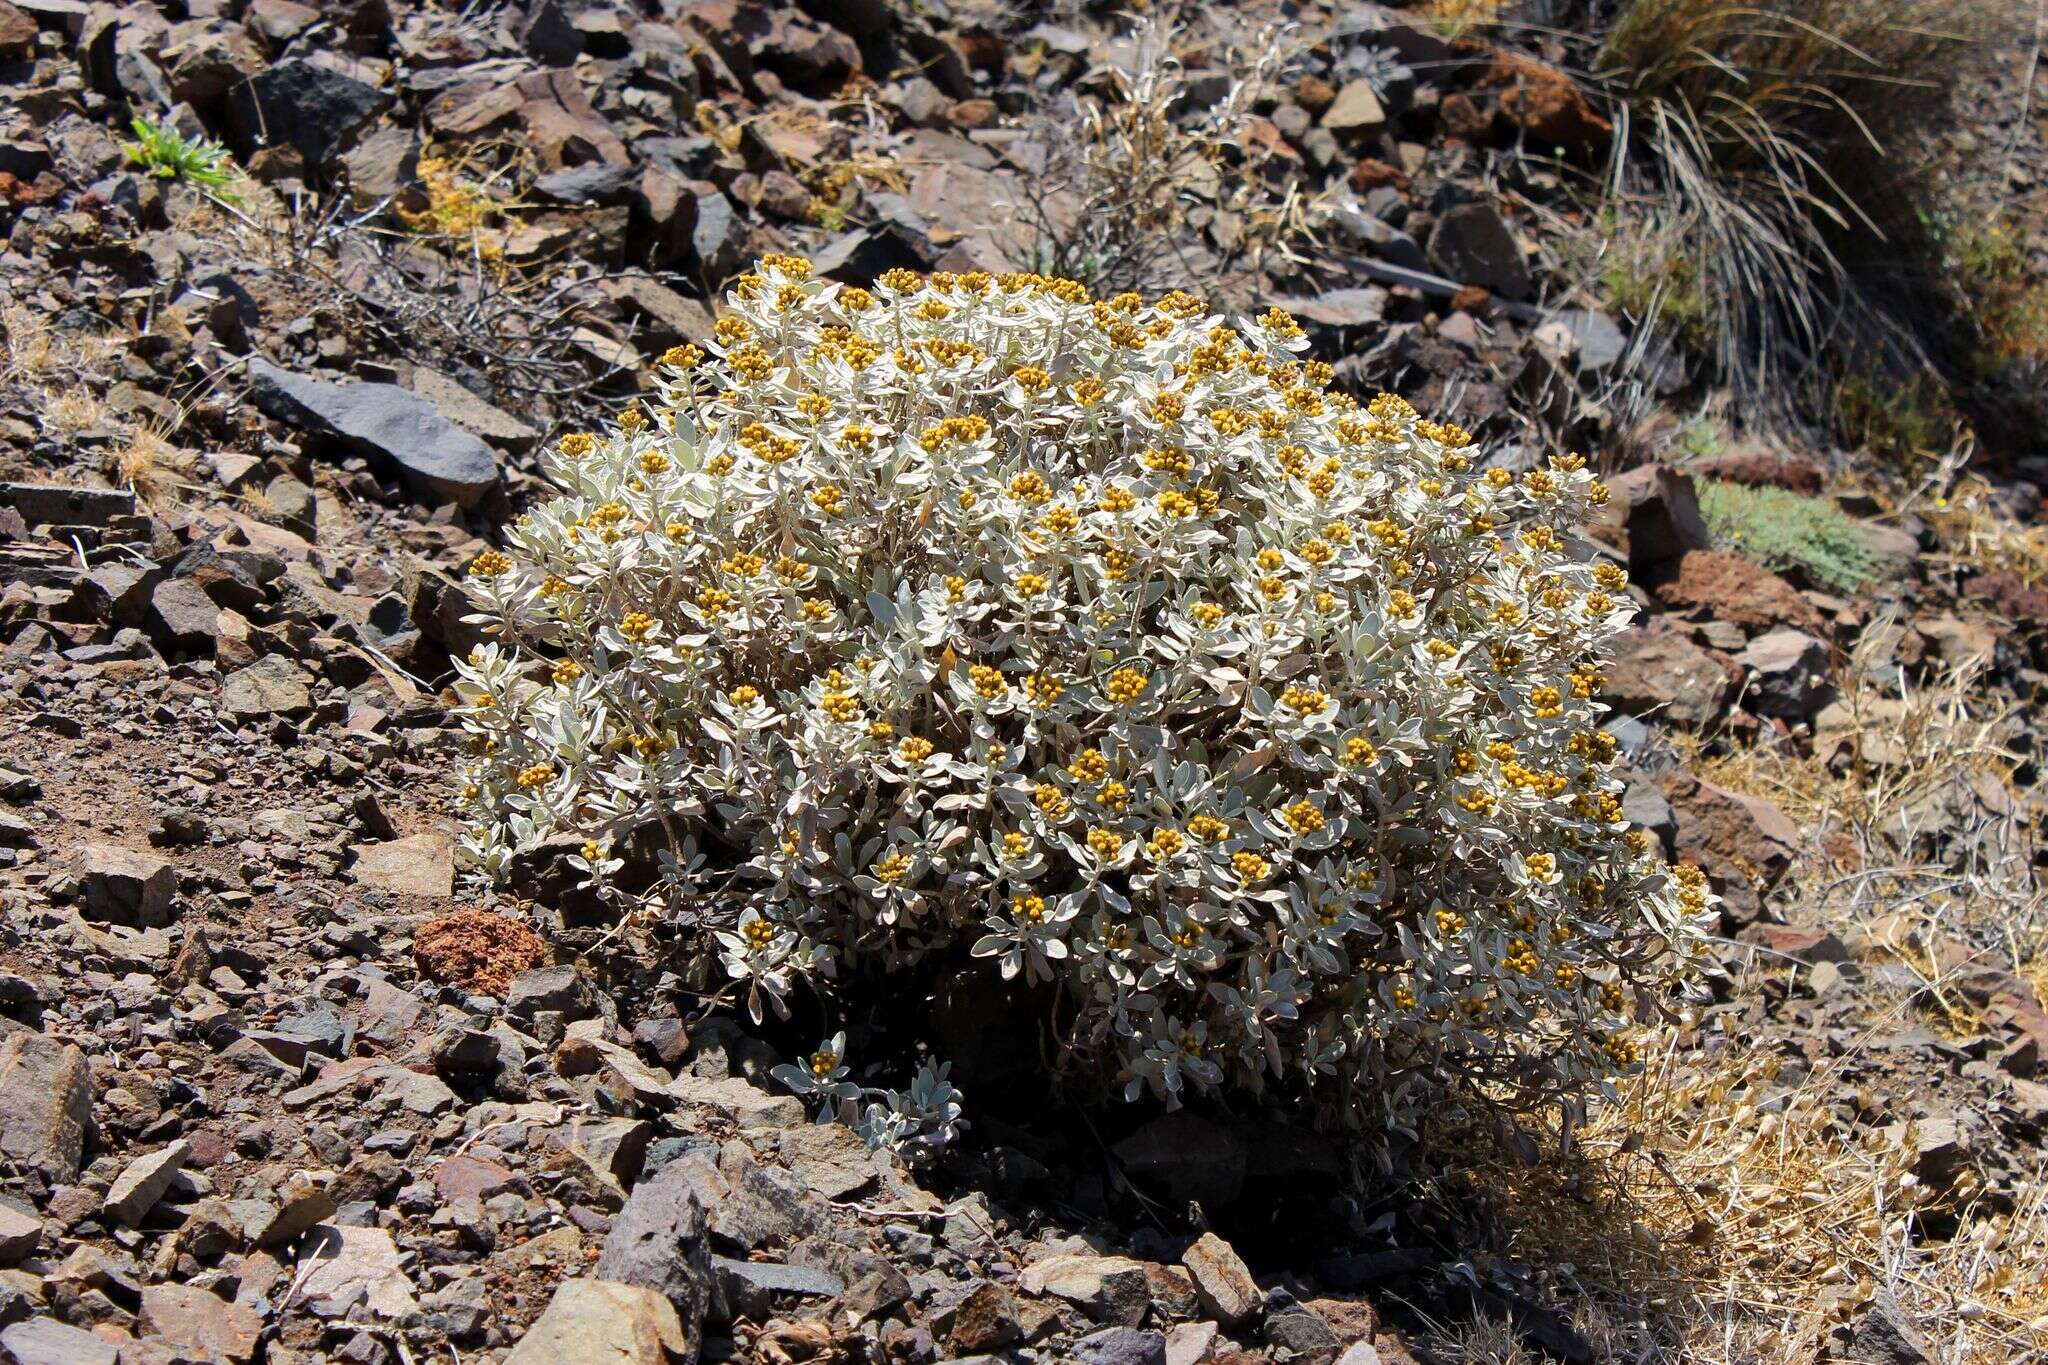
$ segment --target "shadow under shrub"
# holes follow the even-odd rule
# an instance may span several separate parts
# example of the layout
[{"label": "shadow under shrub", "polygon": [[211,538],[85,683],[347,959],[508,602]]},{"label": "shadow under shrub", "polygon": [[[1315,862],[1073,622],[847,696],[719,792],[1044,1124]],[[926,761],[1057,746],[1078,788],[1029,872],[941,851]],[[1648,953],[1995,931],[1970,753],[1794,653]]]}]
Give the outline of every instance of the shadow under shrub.
[{"label": "shadow under shrub", "polygon": [[1047,998],[1041,1082],[1077,1096],[1259,1095],[1377,1130],[1408,1128],[1421,1097],[1454,1080],[1502,1104],[1573,1101],[1637,1065],[1630,1029],[1689,975],[1708,892],[1696,868],[1667,869],[1622,818],[1612,739],[1598,728],[1601,648],[1631,617],[1619,569],[1580,562],[1568,549],[1603,489],[1575,456],[1520,475],[1478,468],[1470,438],[1385,395],[1364,406],[1337,392],[1286,313],[1229,321],[1186,293],[1095,299],[1071,279],[891,271],[869,290],[814,280],[805,261],[773,256],[739,281],[710,343],[664,356],[658,405],[605,433],[566,436],[546,464],[560,490],[471,566],[471,587],[493,636],[460,667],[469,860],[498,877],[550,839],[576,845],[561,859],[633,934],[662,934],[686,984],[765,1014],[817,1010],[827,1042],[778,1077],[884,1142],[936,1138],[953,1095],[929,1055],[911,1092],[888,1094],[852,1080],[843,1027],[878,981],[911,988],[971,971],[984,992]]}]

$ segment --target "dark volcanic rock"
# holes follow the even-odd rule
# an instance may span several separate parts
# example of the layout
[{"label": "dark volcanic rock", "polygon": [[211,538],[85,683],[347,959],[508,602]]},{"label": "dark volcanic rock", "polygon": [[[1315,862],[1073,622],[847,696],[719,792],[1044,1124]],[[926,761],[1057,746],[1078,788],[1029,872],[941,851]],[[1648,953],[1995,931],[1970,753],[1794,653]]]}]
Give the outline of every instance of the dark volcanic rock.
[{"label": "dark volcanic rock", "polygon": [[250,361],[251,392],[257,404],[269,415],[309,431],[327,435],[392,463],[414,486],[466,508],[474,505],[499,484],[496,457],[483,441],[446,419],[430,402],[396,385],[376,383],[331,383],[289,373],[258,357]]},{"label": "dark volcanic rock", "polygon": [[236,88],[233,115],[242,138],[250,147],[288,145],[297,149],[310,169],[320,167],[333,154],[346,150],[359,130],[391,102],[391,95],[365,82],[308,59],[282,62]]}]

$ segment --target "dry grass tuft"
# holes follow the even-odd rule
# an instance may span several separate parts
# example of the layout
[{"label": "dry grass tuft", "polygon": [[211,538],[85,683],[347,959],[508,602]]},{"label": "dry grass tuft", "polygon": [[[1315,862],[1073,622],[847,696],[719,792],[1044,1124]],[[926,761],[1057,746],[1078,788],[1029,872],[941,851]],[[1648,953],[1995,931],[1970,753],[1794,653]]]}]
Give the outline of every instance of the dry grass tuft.
[{"label": "dry grass tuft", "polygon": [[1959,477],[1945,493],[1920,510],[1935,532],[1943,553],[1954,563],[1983,572],[2012,571],[2031,587],[2048,585],[2048,525],[2017,523],[2000,505],[1996,489],[1979,475]]},{"label": "dry grass tuft", "polygon": [[[1703,1038],[1669,1038],[1645,1071],[1579,1133],[1570,1159],[1529,1165],[1469,1147],[1457,1172],[1505,1233],[1497,1254],[1531,1269],[1542,1291],[1592,1343],[1594,1358],[1689,1365],[1736,1361],[1805,1365],[1820,1356],[1830,1334],[1877,1295],[1890,1294],[1952,1362],[2005,1362],[2048,1347],[2048,1192],[2034,1184],[2010,1214],[1994,1214],[1973,1199],[1934,1195],[1915,1178],[1912,1135],[1842,1120],[1840,1074],[1861,1049],[1831,1059],[1794,1085],[1783,1085],[1783,1060],[1763,1046],[1718,1031]],[[1542,1360],[1499,1324],[1481,1322],[1424,1342],[1441,1360],[1505,1363]],[[1961,1229],[1945,1241],[1926,1236],[1921,1220],[1936,1213]]]},{"label": "dry grass tuft", "polygon": [[1429,0],[1424,12],[1431,26],[1445,38],[1453,40],[1469,35],[1498,21],[1502,12],[1508,8],[1512,0]]},{"label": "dry grass tuft", "polygon": [[1883,239],[1894,224],[1911,220],[1926,188],[1917,178],[1923,137],[1944,120],[1956,72],[1979,46],[2013,31],[2013,6],[1987,0],[1627,0],[1607,34],[1598,64],[1620,103],[1621,125],[1609,184],[1624,236],[1647,221],[1675,240],[1683,273],[1696,281],[1713,343],[1701,352],[1754,406],[1783,405],[1786,395],[1818,400],[1790,382],[1809,358],[1844,348],[1887,352],[1916,349],[1882,297],[1861,287],[1844,252],[1851,243]]},{"label": "dry grass tuft", "polygon": [[171,498],[189,474],[186,455],[171,443],[169,431],[153,425],[145,425],[116,447],[110,459],[110,476],[118,485],[130,488],[145,504],[161,504]]},{"label": "dry grass tuft", "polygon": [[[1172,15],[1141,20],[1130,35],[1130,61],[1101,67],[1090,76],[1102,93],[1086,97],[1078,121],[1043,120],[1035,135],[1046,165],[1017,209],[1038,239],[1032,268],[1081,280],[1099,294],[1131,289],[1157,292],[1173,286],[1214,293],[1218,276],[1240,259],[1254,277],[1266,256],[1288,254],[1291,241],[1305,231],[1308,209],[1293,189],[1276,197],[1246,159],[1255,144],[1247,135],[1255,100],[1280,77],[1292,48],[1285,32],[1268,29],[1239,46],[1220,42],[1216,50],[1232,79],[1227,93],[1197,116],[1185,115],[1190,83],[1178,53],[1187,31]],[[1204,245],[1190,246],[1197,209],[1204,220],[1226,218],[1239,226],[1222,261]]]},{"label": "dry grass tuft", "polygon": [[[1891,1295],[1949,1365],[2048,1358],[2048,1184],[2021,1183],[2007,1212],[1978,1188],[1974,1172],[1938,1193],[1914,1177],[1914,1141],[1861,1099],[1850,1075],[1890,1033],[1922,1021],[1955,1036],[1978,1033],[1977,1018],[1955,983],[1960,945],[1969,961],[2011,967],[2048,992],[2048,895],[2038,883],[2029,815],[2010,793],[2019,716],[1991,700],[1970,668],[1902,693],[1875,685],[1895,623],[1877,619],[1842,672],[1840,697],[1810,748],[1790,740],[1744,747],[1679,738],[1687,762],[1711,782],[1776,802],[1807,831],[1810,847],[1781,894],[1789,921],[1835,929],[1872,967],[1860,983],[1844,982],[1858,1022],[1851,1045],[1802,1073],[1785,1069],[1790,1045],[1760,1040],[1740,1008],[1789,967],[1759,952],[1733,982],[1733,1008],[1655,1040],[1647,1067],[1573,1135],[1566,1158],[1528,1165],[1478,1135],[1446,1146],[1444,1162],[1461,1208],[1479,1200],[1498,1255],[1525,1270],[1543,1300],[1592,1342],[1594,1358],[1685,1365],[1735,1361],[1798,1365],[1827,1357],[1831,1338],[1876,1296]],[[1442,1325],[1425,1343],[1442,1360],[1506,1365],[1543,1359],[1504,1322]],[[1901,989],[1874,970],[1882,961],[1906,964],[1915,984]]]},{"label": "dry grass tuft", "polygon": [[110,347],[102,337],[62,333],[50,326],[49,320],[36,310],[24,304],[11,304],[0,310],[0,381],[23,380],[38,384],[63,383],[85,371],[97,369],[105,363]]},{"label": "dry grass tuft", "polygon": [[61,435],[70,437],[99,426],[104,412],[96,396],[87,388],[80,386],[68,386],[48,395],[48,404],[44,411],[47,426]]}]

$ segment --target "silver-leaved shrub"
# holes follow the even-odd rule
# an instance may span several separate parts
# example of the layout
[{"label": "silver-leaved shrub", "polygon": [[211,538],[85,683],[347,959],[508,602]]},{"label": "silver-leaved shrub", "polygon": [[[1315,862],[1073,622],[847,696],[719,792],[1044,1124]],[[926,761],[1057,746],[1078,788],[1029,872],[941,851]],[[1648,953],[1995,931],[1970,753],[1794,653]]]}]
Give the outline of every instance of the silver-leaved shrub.
[{"label": "silver-leaved shrub", "polygon": [[[716,964],[757,1016],[801,987],[831,998],[842,963],[901,970],[940,958],[981,959],[991,983],[1057,983],[1062,1066],[1167,1098],[1224,1087],[1315,1092],[1359,1120],[1398,1122],[1413,1081],[1462,1079],[1503,1098],[1571,1097],[1638,1063],[1631,1025],[1690,975],[1709,891],[1695,869],[1668,867],[1625,821],[1598,695],[1602,644],[1631,617],[1622,572],[1573,553],[1575,532],[1606,491],[1574,456],[1519,475],[1477,467],[1471,437],[1385,394],[1365,406],[1338,392],[1286,313],[1231,321],[1185,293],[1093,299],[1075,282],[1030,275],[886,273],[871,291],[815,280],[804,260],[770,256],[733,288],[713,339],[663,356],[659,403],[604,434],[563,438],[547,466],[560,491],[471,566],[471,590],[495,634],[461,666],[470,859],[500,876],[520,851],[567,833],[587,841],[572,862],[636,924],[686,922],[694,965]],[[790,1084],[851,1108],[838,1047],[827,1045]],[[650,889],[621,892],[622,848],[658,845]],[[941,1074],[905,1112],[958,1114]]]}]

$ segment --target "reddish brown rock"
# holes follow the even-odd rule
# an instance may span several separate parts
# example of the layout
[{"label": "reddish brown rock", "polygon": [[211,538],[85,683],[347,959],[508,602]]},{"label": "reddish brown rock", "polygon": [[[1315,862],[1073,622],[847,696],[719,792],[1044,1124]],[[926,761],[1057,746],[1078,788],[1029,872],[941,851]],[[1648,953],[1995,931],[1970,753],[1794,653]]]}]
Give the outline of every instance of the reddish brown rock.
[{"label": "reddish brown rock", "polygon": [[1985,604],[2005,624],[2029,634],[2048,634],[2048,590],[2030,584],[2009,569],[1975,576],[1964,587],[1964,594]]},{"label": "reddish brown rock", "polygon": [[1375,189],[1388,186],[1404,191],[1408,188],[1410,181],[1408,176],[1397,167],[1383,160],[1367,157],[1357,162],[1347,177],[1352,188],[1363,194]]},{"label": "reddish brown rock", "polygon": [[1439,110],[1439,127],[1445,137],[1475,143],[1487,141],[1491,137],[1492,125],[1491,113],[1482,109],[1470,96],[1461,91],[1443,98]]},{"label": "reddish brown rock", "polygon": [[1547,148],[1559,147],[1577,151],[1603,147],[1612,136],[1612,124],[1593,110],[1582,89],[1567,75],[1556,68],[1524,56],[1504,52],[1497,55],[1481,86],[1500,90],[1499,111],[1529,141]]},{"label": "reddish brown rock", "polygon": [[1675,610],[1696,612],[1705,617],[1727,621],[1751,633],[1787,625],[1818,635],[1826,634],[1826,623],[1817,609],[1786,580],[1760,565],[1736,555],[1710,550],[1691,550],[1675,561],[1659,566],[1651,575],[1656,598]]},{"label": "reddish brown rock", "polygon": [[501,997],[518,974],[547,962],[547,946],[526,925],[479,909],[464,909],[423,925],[414,938],[414,954],[422,974],[435,981]]},{"label": "reddish brown rock", "polygon": [[1701,478],[1753,487],[1777,487],[1809,496],[1818,495],[1825,484],[1826,472],[1820,464],[1808,457],[1757,450],[1734,450],[1723,454],[1685,462],[1687,472]]},{"label": "reddish brown rock", "polygon": [[1312,116],[1319,117],[1334,103],[1338,93],[1337,87],[1324,78],[1310,73],[1303,76],[1297,84],[1295,91],[1295,102]]},{"label": "reddish brown rock", "polygon": [[1021,1337],[1022,1331],[1015,1303],[1008,1291],[995,1283],[985,1281],[963,1299],[954,1311],[949,1338],[951,1346],[970,1354],[983,1353],[1007,1346]]},{"label": "reddish brown rock", "polygon": [[1694,730],[1707,729],[1724,716],[1733,699],[1739,675],[1725,657],[1696,644],[1664,618],[1652,618],[1647,624],[1624,631],[1615,639],[1603,699],[1626,714],[1658,718]]},{"label": "reddish brown rock", "polygon": [[1006,66],[1006,49],[1000,36],[985,29],[974,29],[959,34],[955,41],[963,59],[971,69],[993,74],[1000,74]]},{"label": "reddish brown rock", "polygon": [[1457,290],[1448,301],[1449,309],[1455,313],[1467,313],[1480,318],[1488,317],[1492,311],[1492,297],[1487,290],[1479,286],[1464,286]]},{"label": "reddish brown rock", "polygon": [[1723,900],[1722,914],[1733,928],[1755,923],[1761,912],[1761,894],[1777,884],[1791,867],[1800,837],[1799,827],[1771,802],[1712,785],[1681,769],[1659,775],[1654,783],[1672,807],[1677,828],[1676,851],[1678,860],[1699,865]]},{"label": "reddish brown rock", "polygon": [[37,37],[38,27],[33,17],[6,0],[0,0],[0,56],[25,57],[32,55]]}]

